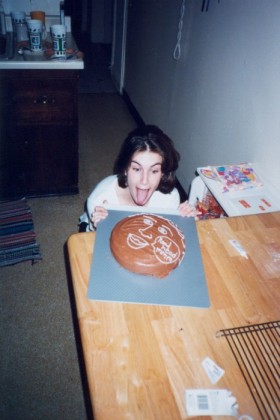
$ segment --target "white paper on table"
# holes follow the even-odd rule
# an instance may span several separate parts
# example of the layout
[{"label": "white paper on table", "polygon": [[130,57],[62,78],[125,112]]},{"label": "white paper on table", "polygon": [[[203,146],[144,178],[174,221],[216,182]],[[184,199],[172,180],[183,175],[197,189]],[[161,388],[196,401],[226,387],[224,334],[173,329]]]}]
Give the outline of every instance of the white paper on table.
[{"label": "white paper on table", "polygon": [[187,415],[191,416],[196,415],[217,415],[238,416],[238,406],[236,398],[232,394],[229,390],[225,389],[189,389],[185,391],[186,407]]},{"label": "white paper on table", "polygon": [[216,384],[220,378],[224,375],[225,371],[221,368],[213,361],[208,357],[207,357],[202,361],[202,365],[205,371],[212,384]]}]

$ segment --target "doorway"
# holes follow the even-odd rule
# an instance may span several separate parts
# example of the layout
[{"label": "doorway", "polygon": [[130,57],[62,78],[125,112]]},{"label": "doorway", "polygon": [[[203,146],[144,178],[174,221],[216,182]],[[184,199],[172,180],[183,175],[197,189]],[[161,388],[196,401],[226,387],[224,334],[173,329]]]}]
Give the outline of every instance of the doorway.
[{"label": "doorway", "polygon": [[79,48],[84,54],[85,69],[81,72],[80,85],[80,93],[116,92],[116,88],[111,75],[112,53],[113,36],[114,0],[65,0],[65,13],[71,17],[72,27],[72,32]]}]

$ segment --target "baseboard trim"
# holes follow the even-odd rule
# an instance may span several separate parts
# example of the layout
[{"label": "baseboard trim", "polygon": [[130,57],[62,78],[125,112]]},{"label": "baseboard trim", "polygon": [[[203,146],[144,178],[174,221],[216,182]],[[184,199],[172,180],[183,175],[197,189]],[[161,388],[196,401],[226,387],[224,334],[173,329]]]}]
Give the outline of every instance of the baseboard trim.
[{"label": "baseboard trim", "polygon": [[124,88],[122,94],[122,95],[125,102],[127,106],[130,113],[134,119],[138,127],[145,125],[145,123],[134,105],[131,100]]}]

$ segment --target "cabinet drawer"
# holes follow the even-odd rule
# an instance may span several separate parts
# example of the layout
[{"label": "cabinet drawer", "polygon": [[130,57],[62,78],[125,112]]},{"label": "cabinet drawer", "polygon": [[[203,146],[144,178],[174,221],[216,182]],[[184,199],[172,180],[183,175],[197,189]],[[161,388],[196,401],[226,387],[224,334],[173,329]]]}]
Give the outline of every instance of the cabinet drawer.
[{"label": "cabinet drawer", "polygon": [[75,120],[77,116],[77,90],[71,81],[64,81],[53,79],[55,80],[34,80],[14,81],[13,86],[13,96],[15,119],[18,123],[33,122],[50,122]]}]

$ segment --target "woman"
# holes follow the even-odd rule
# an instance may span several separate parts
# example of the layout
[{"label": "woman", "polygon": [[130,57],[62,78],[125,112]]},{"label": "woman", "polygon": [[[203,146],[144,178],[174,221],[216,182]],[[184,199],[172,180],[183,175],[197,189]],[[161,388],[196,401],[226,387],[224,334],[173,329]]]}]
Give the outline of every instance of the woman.
[{"label": "woman", "polygon": [[80,221],[83,226],[80,230],[84,230],[84,224],[86,224],[86,230],[94,230],[99,222],[108,216],[108,210],[104,207],[108,205],[133,206],[141,206],[147,208],[173,210],[178,209],[180,214],[184,217],[195,216],[199,213],[186,202],[180,204],[180,198],[178,190],[175,186],[176,182],[176,172],[180,158],[179,154],[175,149],[173,143],[170,138],[161,131],[158,127],[152,125],[148,125],[136,129],[130,133],[123,143],[115,164],[114,171],[115,175],[110,176],[101,181],[89,196],[87,202],[87,212],[81,216]]}]

